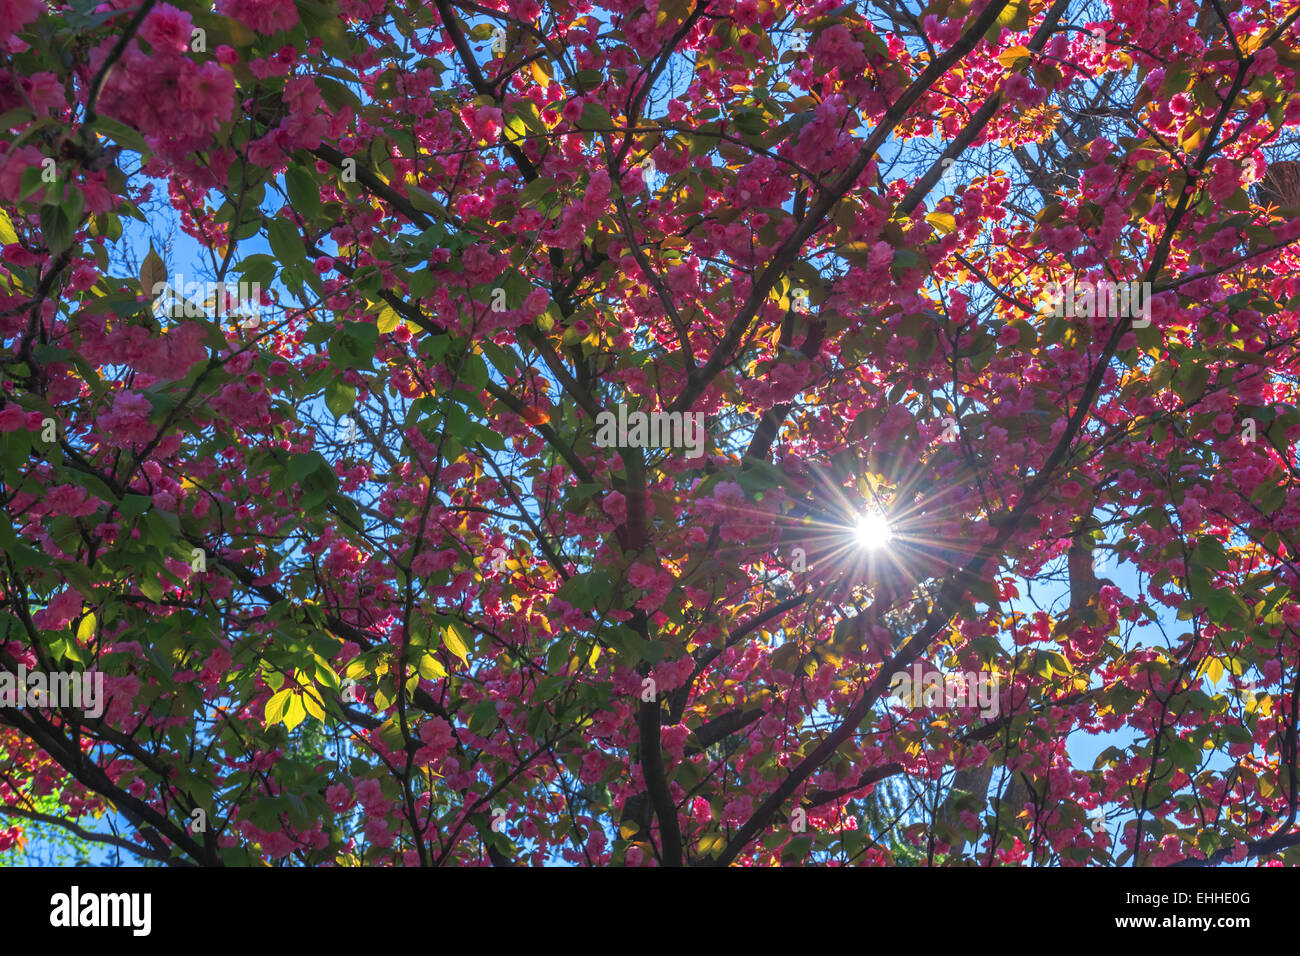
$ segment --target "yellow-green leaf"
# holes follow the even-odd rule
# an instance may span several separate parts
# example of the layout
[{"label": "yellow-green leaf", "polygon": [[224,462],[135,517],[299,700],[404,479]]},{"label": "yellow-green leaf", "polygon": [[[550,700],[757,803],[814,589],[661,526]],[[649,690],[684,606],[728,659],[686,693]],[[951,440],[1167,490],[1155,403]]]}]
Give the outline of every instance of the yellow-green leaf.
[{"label": "yellow-green leaf", "polygon": [[539,61],[535,60],[530,63],[530,67],[532,75],[538,84],[544,89],[548,87],[551,79],[545,68],[541,65]]},{"label": "yellow-green leaf", "polygon": [[468,663],[468,645],[466,639],[462,634],[464,627],[458,622],[453,622],[444,629],[443,640],[443,645],[453,654]]},{"label": "yellow-green leaf", "polygon": [[523,118],[515,114],[507,114],[504,123],[506,138],[509,143],[519,143],[523,141],[528,134],[528,130]]},{"label": "yellow-green leaf", "polygon": [[421,657],[418,666],[418,670],[419,676],[432,680],[445,678],[449,675],[446,670],[439,660],[432,654],[427,653]]},{"label": "yellow-green leaf", "polygon": [[1005,68],[1013,71],[1018,70],[1030,62],[1031,55],[1028,48],[1022,45],[1012,47],[1001,53],[998,57],[999,63]]},{"label": "yellow-green leaf", "polygon": [[268,701],[265,708],[265,721],[268,726],[284,721],[286,708],[293,693],[291,689],[285,688],[271,697]]},{"label": "yellow-green leaf", "polygon": [[382,334],[386,334],[394,330],[399,323],[399,317],[396,311],[389,305],[385,305],[378,315],[376,324],[378,331]]},{"label": "yellow-green leaf", "polygon": [[726,838],[719,834],[707,834],[701,838],[698,844],[699,852],[703,855],[713,856],[723,851],[726,847]]},{"label": "yellow-green leaf", "polygon": [[90,643],[94,638],[97,622],[96,614],[92,612],[85,615],[78,626],[76,634],[77,641],[80,643]]},{"label": "yellow-green leaf", "polygon": [[305,719],[306,713],[302,697],[297,694],[291,694],[286,707],[283,719],[287,728],[292,730]]},{"label": "yellow-green leaf", "polygon": [[1031,16],[1029,0],[1011,0],[998,16],[998,26],[993,28],[988,32],[992,33],[1000,28],[1006,28],[1016,33],[1027,29]]},{"label": "yellow-green leaf", "polygon": [[306,690],[302,696],[302,701],[307,713],[323,722],[325,719],[325,713],[322,702],[314,687]]},{"label": "yellow-green leaf", "polygon": [[948,234],[955,230],[956,225],[955,218],[951,213],[941,212],[935,212],[926,215],[925,219],[943,234]]},{"label": "yellow-green leaf", "polygon": [[315,676],[316,681],[322,684],[330,690],[337,693],[340,689],[340,680],[332,667],[324,658],[318,655],[314,655],[316,661]]},{"label": "yellow-green leaf", "polygon": [[0,209],[0,245],[9,245],[17,242],[17,236],[11,220],[8,214],[2,209]]}]

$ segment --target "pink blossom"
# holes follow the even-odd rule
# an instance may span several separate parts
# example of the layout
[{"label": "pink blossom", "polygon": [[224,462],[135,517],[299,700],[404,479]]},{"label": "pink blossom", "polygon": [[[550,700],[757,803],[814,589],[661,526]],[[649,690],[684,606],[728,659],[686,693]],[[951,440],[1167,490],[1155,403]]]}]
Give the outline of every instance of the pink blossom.
[{"label": "pink blossom", "polygon": [[437,757],[442,757],[454,750],[455,742],[452,729],[445,719],[433,717],[421,724],[418,733],[421,740],[430,751]]},{"label": "pink blossom", "polygon": [[386,822],[380,819],[371,818],[366,823],[364,829],[367,839],[377,846],[386,848],[392,845],[394,841],[394,836],[388,829]]},{"label": "pink blossom", "polygon": [[260,841],[263,852],[271,859],[281,859],[293,852],[296,846],[293,840],[281,831],[265,833]]},{"label": "pink blossom", "polygon": [[8,403],[0,412],[0,433],[10,432],[27,427],[27,415],[19,406]]},{"label": "pink blossom", "polygon": [[356,795],[361,804],[368,809],[381,803],[384,799],[380,782],[372,778],[361,779],[356,784]]},{"label": "pink blossom", "polygon": [[616,491],[611,491],[604,496],[601,503],[602,511],[617,524],[621,524],[625,521],[627,516],[626,499],[624,495]]},{"label": "pink blossom", "polygon": [[639,562],[635,562],[629,570],[627,578],[629,583],[638,588],[649,588],[653,586],[658,576],[654,570]]},{"label": "pink blossom", "polygon": [[[22,176],[27,169],[41,166],[45,156],[33,146],[24,146],[0,157],[0,197],[16,204],[19,199]],[[22,247],[14,243],[5,248],[6,261],[14,261],[9,254],[10,247],[22,252]],[[0,21],[5,16],[4,12],[0,12]],[[31,263],[16,263],[23,266]],[[0,35],[6,32],[0,29]]]},{"label": "pink blossom", "polygon": [[66,626],[81,613],[83,601],[81,594],[72,589],[67,589],[50,598],[46,608],[33,614],[33,623],[43,630],[58,630]]},{"label": "pink blossom", "polygon": [[108,444],[120,447],[146,443],[156,435],[156,429],[148,421],[153,409],[146,397],[134,392],[118,393],[110,412],[100,416],[96,423]]},{"label": "pink blossom", "polygon": [[502,125],[502,112],[498,107],[476,106],[464,106],[461,111],[461,118],[472,135],[479,141],[494,142],[499,135]]},{"label": "pink blossom", "polygon": [[212,130],[230,116],[234,103],[235,82],[232,75],[216,63],[207,62],[195,69],[182,72],[181,101],[194,115],[194,123],[202,129]]},{"label": "pink blossom", "polygon": [[99,503],[97,499],[92,498],[84,488],[70,484],[53,487],[45,495],[45,501],[50,514],[82,517],[92,514],[97,510]]},{"label": "pink blossom", "polygon": [[336,783],[327,787],[325,793],[326,804],[337,813],[346,810],[352,803],[352,795],[346,784]]},{"label": "pink blossom", "polygon": [[185,52],[191,39],[193,28],[191,16],[166,3],[161,3],[153,9],[145,19],[140,29],[140,36],[156,51],[160,52],[166,50]]},{"label": "pink blossom", "polygon": [[217,11],[243,23],[256,32],[267,35],[291,29],[300,21],[297,10],[292,0],[218,0]]},{"label": "pink blossom", "polygon": [[0,37],[7,38],[45,12],[47,8],[43,0],[5,0],[0,5]]}]

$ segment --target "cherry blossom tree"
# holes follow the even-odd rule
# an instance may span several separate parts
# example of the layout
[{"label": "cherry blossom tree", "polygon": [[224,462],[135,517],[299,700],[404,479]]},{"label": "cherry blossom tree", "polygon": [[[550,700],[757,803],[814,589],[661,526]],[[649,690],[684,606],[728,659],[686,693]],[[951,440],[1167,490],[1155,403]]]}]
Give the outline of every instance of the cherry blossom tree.
[{"label": "cherry blossom tree", "polygon": [[944,0],[901,2],[414,0],[8,0],[0,9],[0,504],[0,669],[102,678],[102,709],[0,694],[0,851],[16,850],[33,820],[145,861],[210,865],[1170,865],[1296,861],[1300,711],[1300,478],[1292,453],[1300,434],[1299,8],[1283,0]]}]

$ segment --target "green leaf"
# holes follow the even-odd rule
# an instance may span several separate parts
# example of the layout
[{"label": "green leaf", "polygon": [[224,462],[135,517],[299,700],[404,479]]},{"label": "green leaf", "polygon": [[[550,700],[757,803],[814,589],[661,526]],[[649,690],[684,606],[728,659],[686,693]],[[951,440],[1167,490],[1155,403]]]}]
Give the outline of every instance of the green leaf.
[{"label": "green leaf", "polygon": [[340,367],[367,368],[371,366],[379,332],[375,324],[351,322],[340,326],[329,339],[329,354],[334,363]]},{"label": "green leaf", "polygon": [[612,118],[605,108],[595,103],[587,102],[584,106],[579,125],[583,128],[603,130],[608,130],[613,124]]},{"label": "green leaf", "polygon": [[332,469],[326,467],[312,472],[299,482],[299,488],[303,494],[298,504],[305,511],[309,511],[317,507],[329,498],[337,489],[337,478]]},{"label": "green leaf", "polygon": [[20,200],[25,200],[44,185],[43,175],[43,168],[38,165],[31,165],[23,172],[21,180],[19,194]]},{"label": "green leaf", "polygon": [[268,287],[273,283],[277,273],[277,264],[274,257],[264,254],[255,254],[247,257],[241,261],[237,270],[246,282],[259,284],[264,287]]},{"label": "green leaf", "polygon": [[492,342],[484,341],[480,347],[491,363],[503,376],[513,376],[516,371],[516,366],[512,355],[504,349]]},{"label": "green leaf", "polygon": [[1203,564],[1207,567],[1217,570],[1225,571],[1229,570],[1229,561],[1221,543],[1216,537],[1206,535],[1200,537],[1192,555],[1192,560]]},{"label": "green leaf", "polygon": [[[725,850],[727,843],[726,838],[720,834],[715,833],[702,836],[698,843],[698,851],[700,855],[712,857],[716,856]],[[781,833],[781,840],[777,840],[777,845],[784,841],[785,834]]]},{"label": "green leaf", "polygon": [[319,188],[315,176],[299,165],[292,165],[285,171],[285,187],[291,203],[296,212],[306,221],[315,220],[319,215],[321,207]]},{"label": "green leaf", "polygon": [[123,496],[119,509],[124,518],[131,518],[141,515],[151,507],[152,502],[148,496],[129,493]]},{"label": "green leaf", "polygon": [[1040,651],[1037,656],[1036,663],[1036,670],[1049,678],[1054,674],[1068,675],[1073,672],[1066,658],[1061,653],[1050,651]]},{"label": "green leaf", "polygon": [[891,272],[896,278],[901,276],[908,269],[917,268],[920,264],[920,259],[915,251],[908,249],[894,249],[891,265]]},{"label": "green leaf", "polygon": [[307,453],[296,453],[291,455],[287,471],[288,478],[294,482],[298,482],[305,478],[312,473],[323,467],[328,468],[328,464],[322,455],[316,451]]},{"label": "green leaf", "polygon": [[1227,739],[1231,742],[1241,744],[1249,744],[1253,742],[1253,737],[1249,729],[1238,724],[1224,726],[1224,733]]},{"label": "green leaf", "polygon": [[556,596],[578,608],[586,610],[595,608],[598,597],[609,593],[613,585],[612,576],[603,569],[574,575],[557,590]]},{"label": "green leaf", "polygon": [[484,700],[477,704],[471,714],[467,725],[472,733],[482,734],[491,729],[497,723],[498,715],[495,702],[491,700]]},{"label": "green leaf", "polygon": [[68,194],[61,204],[61,206],[74,229],[80,224],[84,211],[85,197],[81,190],[73,186],[68,189]]},{"label": "green leaf", "polygon": [[143,154],[147,151],[147,145],[141,135],[129,126],[115,119],[101,115],[96,117],[95,121],[90,125],[92,129],[105,135],[124,147],[135,152]]},{"label": "green leaf", "polygon": [[54,254],[60,254],[71,246],[75,233],[75,224],[70,219],[63,205],[47,203],[40,208],[40,220],[42,233],[48,249]]},{"label": "green leaf", "polygon": [[273,253],[283,266],[288,266],[304,261],[307,256],[306,248],[296,226],[287,220],[278,218],[270,221],[268,228],[268,237]]},{"label": "green leaf", "polygon": [[162,599],[162,585],[154,571],[148,569],[141,578],[138,585],[141,594],[154,603],[160,603]]},{"label": "green leaf", "polygon": [[317,75],[315,81],[325,102],[331,106],[335,111],[346,105],[358,111],[362,106],[362,102],[351,89],[338,81],[328,77]]},{"label": "green leaf", "polygon": [[1190,366],[1182,366],[1175,377],[1175,390],[1182,399],[1189,404],[1196,401],[1203,395],[1210,376],[1210,370],[1207,366],[1198,364]]},{"label": "green leaf", "polygon": [[1172,762],[1179,768],[1191,772],[1200,762],[1200,752],[1188,741],[1181,739],[1175,739],[1170,743],[1167,755]]},{"label": "green leaf", "polygon": [[336,419],[340,419],[353,409],[356,401],[356,391],[354,387],[340,380],[336,379],[330,381],[325,388],[324,400],[327,407]]}]

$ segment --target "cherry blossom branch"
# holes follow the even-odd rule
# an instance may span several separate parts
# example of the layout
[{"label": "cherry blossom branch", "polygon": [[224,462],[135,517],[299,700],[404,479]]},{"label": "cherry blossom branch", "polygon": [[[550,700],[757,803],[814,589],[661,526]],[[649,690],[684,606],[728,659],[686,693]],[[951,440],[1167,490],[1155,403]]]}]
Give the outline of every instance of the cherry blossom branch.
[{"label": "cherry blossom branch", "polygon": [[84,117],[84,125],[91,125],[97,117],[96,108],[98,98],[109,73],[125,52],[127,47],[141,26],[144,20],[156,5],[159,0],[144,0],[124,29],[97,72],[93,79],[89,89]]},{"label": "cherry blossom branch", "polygon": [[[890,676],[916,660],[946,624],[968,588],[966,583],[980,578],[988,561],[1001,552],[1029,510],[1055,475],[1094,403],[1105,372],[1121,338],[1128,333],[1133,319],[1124,316],[1117,322],[1085,386],[1083,394],[1054,449],[1018,501],[1007,513],[989,519],[990,526],[997,529],[994,538],[983,545],[967,565],[946,580],[924,626],[916,635],[905,641],[892,660],[882,667],[836,729],[808,754],[734,835],[722,853],[713,861],[714,865],[727,866],[762,829],[798,786],[836,752],[887,688]],[[1178,228],[1186,212],[1191,190],[1185,189],[1167,223],[1147,271],[1148,279],[1154,279],[1163,267]],[[1203,166],[1234,103],[1252,58],[1239,65],[1230,93],[1226,96],[1211,128],[1196,165]],[[1299,9],[1288,24],[1300,14]]]},{"label": "cherry blossom branch", "polygon": [[889,108],[880,122],[864,142],[857,155],[812,206],[805,218],[784,241],[753,285],[744,303],[713,352],[698,372],[692,375],[668,411],[677,412],[688,411],[714,378],[732,359],[732,355],[778,280],[794,262],[806,241],[819,229],[830,212],[853,187],[871,159],[911,109],[940,77],[976,46],[986,31],[998,20],[1010,0],[993,0],[952,47],[930,63],[922,73]]}]

